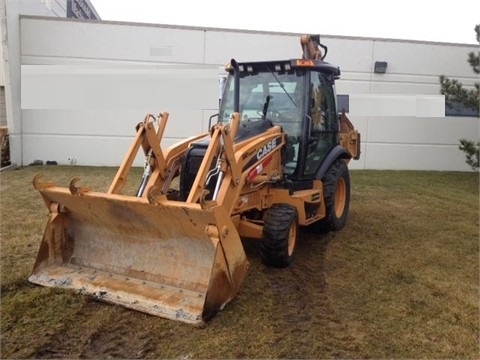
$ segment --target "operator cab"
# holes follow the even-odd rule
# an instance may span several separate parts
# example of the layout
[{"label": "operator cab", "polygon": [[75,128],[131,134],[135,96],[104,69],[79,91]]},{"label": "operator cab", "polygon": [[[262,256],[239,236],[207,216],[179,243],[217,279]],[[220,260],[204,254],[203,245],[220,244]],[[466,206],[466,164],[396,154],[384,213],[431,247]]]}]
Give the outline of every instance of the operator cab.
[{"label": "operator cab", "polygon": [[[318,169],[329,152],[339,143],[339,128],[334,81],[340,76],[340,69],[321,60],[300,59],[280,61],[239,63],[239,109],[241,116],[240,126],[235,141],[238,142],[263,132],[267,126],[279,125],[286,135],[287,145],[282,158],[285,176],[293,180],[304,180],[313,179]],[[219,114],[219,122],[228,123],[234,110],[235,89],[233,68],[225,84]]]}]

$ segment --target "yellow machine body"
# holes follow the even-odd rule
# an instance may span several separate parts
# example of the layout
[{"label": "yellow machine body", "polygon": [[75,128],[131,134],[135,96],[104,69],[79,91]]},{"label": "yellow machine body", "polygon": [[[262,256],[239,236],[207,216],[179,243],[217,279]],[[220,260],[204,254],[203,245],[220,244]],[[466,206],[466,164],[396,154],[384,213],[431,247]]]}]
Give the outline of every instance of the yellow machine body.
[{"label": "yellow machine body", "polygon": [[[284,187],[285,148],[289,140],[282,126],[270,121],[265,128],[244,138],[236,137],[243,119],[240,111],[233,111],[227,123],[219,122],[206,133],[187,139],[167,149],[160,145],[169,116],[166,112],[157,117],[150,114],[136,127],[136,134],[107,192],[96,192],[87,187],[77,186],[79,179],[73,179],[67,188],[57,187],[53,182],[43,182],[38,174],[33,182],[50,212],[41,244],[29,281],[43,286],[72,289],[101,300],[162,317],[196,324],[208,320],[236,296],[249,268],[240,238],[263,239],[266,245],[262,249],[264,256],[277,267],[290,264],[297,238],[298,226],[312,225],[330,217],[340,218],[348,205],[349,181],[345,173],[330,185],[324,183],[347,164],[349,158],[358,158],[360,136],[344,113],[339,118],[338,144],[345,150],[335,162],[335,167],[323,178],[313,179],[301,188]],[[136,195],[122,194],[135,158],[141,149],[145,155],[145,171],[142,183]],[[175,181],[191,164],[185,162],[188,152],[203,141],[202,153],[188,188],[181,196]],[[311,45],[302,37],[302,46]],[[265,121],[264,115],[255,126]]]}]

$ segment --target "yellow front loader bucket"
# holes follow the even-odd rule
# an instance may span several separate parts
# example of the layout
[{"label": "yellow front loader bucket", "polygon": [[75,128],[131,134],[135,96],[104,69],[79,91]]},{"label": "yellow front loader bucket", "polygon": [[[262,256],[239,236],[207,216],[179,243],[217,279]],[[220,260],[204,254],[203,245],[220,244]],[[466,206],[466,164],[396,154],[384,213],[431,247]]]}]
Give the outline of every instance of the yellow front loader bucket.
[{"label": "yellow front loader bucket", "polygon": [[210,318],[235,296],[247,272],[248,265],[238,232],[223,208],[219,205],[203,210],[200,205],[166,200],[158,203],[151,203],[145,198],[105,193],[74,191],[49,184],[37,187],[51,210],[30,281],[44,286],[74,289],[101,300],[166,318],[192,323],[200,323]]}]

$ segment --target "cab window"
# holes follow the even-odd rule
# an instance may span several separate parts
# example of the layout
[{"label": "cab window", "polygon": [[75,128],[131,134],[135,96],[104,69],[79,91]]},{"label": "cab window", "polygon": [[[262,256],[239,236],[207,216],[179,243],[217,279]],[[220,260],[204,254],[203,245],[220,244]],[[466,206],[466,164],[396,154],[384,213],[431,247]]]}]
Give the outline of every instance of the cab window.
[{"label": "cab window", "polygon": [[310,131],[304,175],[314,175],[323,161],[330,151],[338,143],[338,121],[335,104],[335,98],[333,86],[331,82],[325,74],[320,72],[311,74],[310,93],[309,115],[311,119]]}]

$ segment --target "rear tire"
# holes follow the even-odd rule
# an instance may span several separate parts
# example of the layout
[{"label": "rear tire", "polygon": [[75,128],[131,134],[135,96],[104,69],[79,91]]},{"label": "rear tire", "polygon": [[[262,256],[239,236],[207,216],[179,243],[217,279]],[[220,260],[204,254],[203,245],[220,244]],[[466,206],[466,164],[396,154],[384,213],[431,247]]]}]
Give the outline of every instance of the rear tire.
[{"label": "rear tire", "polygon": [[275,267],[287,267],[292,263],[299,232],[298,225],[298,214],[296,208],[287,204],[276,204],[269,208],[266,212],[264,219],[263,237],[260,250],[262,261],[267,265]]},{"label": "rear tire", "polygon": [[329,232],[327,231],[336,231],[341,229],[345,226],[348,216],[350,200],[350,178],[348,168],[345,162],[339,159],[332,164],[323,178],[324,198],[326,210],[326,214],[325,218],[312,225],[313,230]]}]

